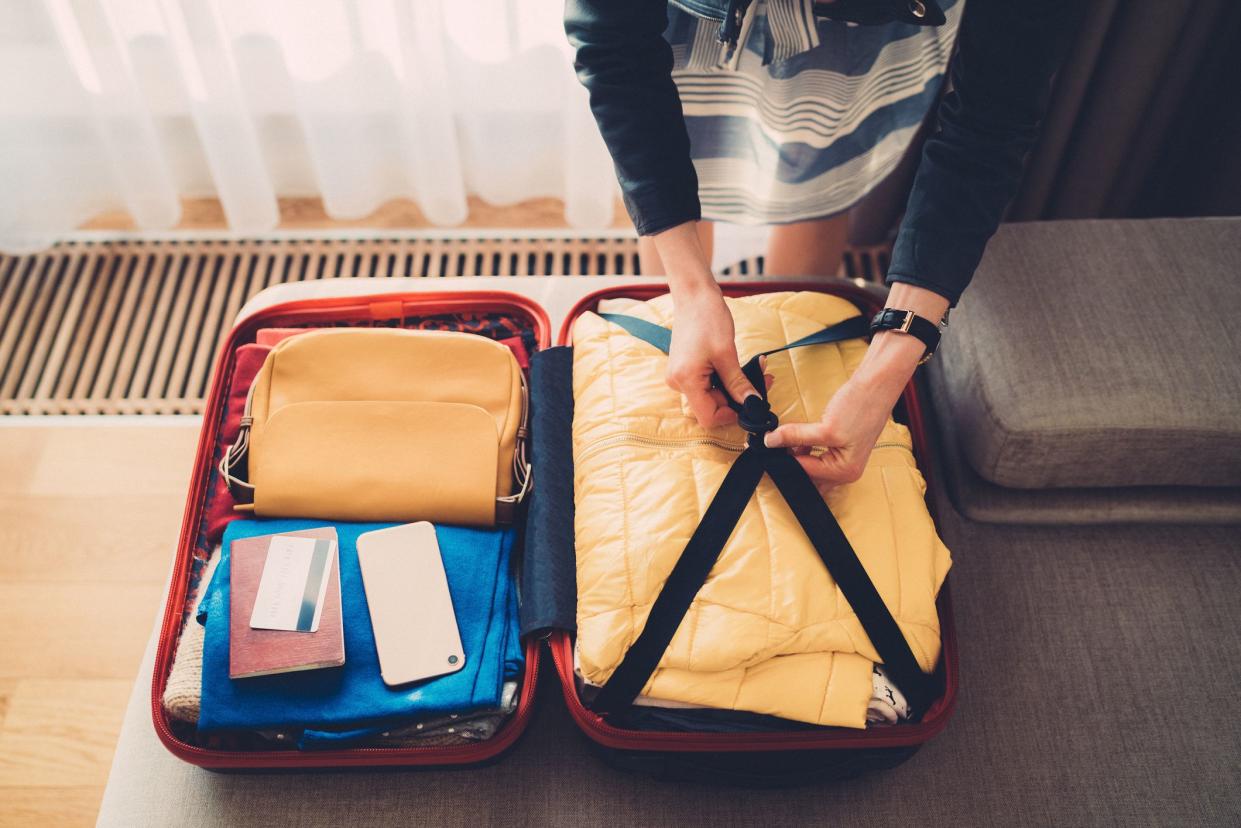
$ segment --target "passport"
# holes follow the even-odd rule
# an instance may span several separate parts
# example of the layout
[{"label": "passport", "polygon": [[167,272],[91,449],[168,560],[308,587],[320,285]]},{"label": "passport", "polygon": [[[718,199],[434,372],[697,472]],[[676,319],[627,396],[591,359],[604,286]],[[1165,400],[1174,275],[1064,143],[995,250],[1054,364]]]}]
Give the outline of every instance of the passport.
[{"label": "passport", "polygon": [[337,534],[334,528],[329,527],[235,540],[230,547],[230,603],[229,676],[233,679],[342,666],[345,660]]}]

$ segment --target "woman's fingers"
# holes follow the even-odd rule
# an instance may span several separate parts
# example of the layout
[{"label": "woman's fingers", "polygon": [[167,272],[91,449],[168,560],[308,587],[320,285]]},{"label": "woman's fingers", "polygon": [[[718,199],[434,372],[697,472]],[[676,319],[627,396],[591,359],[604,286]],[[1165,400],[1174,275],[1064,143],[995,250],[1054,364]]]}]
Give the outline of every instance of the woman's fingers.
[{"label": "woman's fingers", "polygon": [[[860,477],[863,470],[864,458],[858,456],[856,449],[848,446],[841,446],[824,423],[793,423],[779,427],[765,437],[765,444],[769,447],[787,447],[816,483],[838,485],[854,482]],[[818,454],[812,454],[811,449],[821,447],[825,450]]]},{"label": "woman's fingers", "polygon": [[765,436],[765,445],[770,448],[787,447],[810,447],[817,446],[832,447],[832,442],[825,426],[821,423],[793,423],[780,426]]},{"label": "woman's fingers", "polygon": [[[711,374],[704,375],[680,369],[671,370],[666,378],[668,386],[683,393],[688,410],[703,427],[714,427],[735,423],[738,417],[730,404],[730,399],[740,401],[757,392],[738,365],[733,371],[716,369],[713,375],[720,376],[728,375],[730,379],[720,381],[724,388],[713,387],[710,381]],[[775,376],[764,373],[765,388],[769,390],[775,382]]]},{"label": "woman's fingers", "polygon": [[[678,389],[684,394],[689,407],[701,426],[710,427],[715,425],[719,415],[719,410],[721,402],[713,393],[718,394],[710,389],[708,377],[701,377],[699,381],[684,384]],[[732,413],[725,405],[724,410]]]},{"label": "woman's fingers", "polygon": [[729,405],[727,400],[723,392],[717,388],[711,388],[709,393],[715,405],[715,410],[713,418],[709,423],[703,424],[711,427],[729,424],[736,422],[738,416]]},{"label": "woman's fingers", "polygon": [[819,484],[836,485],[851,483],[857,480],[860,475],[856,474],[850,463],[837,453],[829,451],[818,455],[812,455],[808,454],[796,456],[797,461],[814,481]]},{"label": "woman's fingers", "polygon": [[733,400],[740,403],[750,396],[758,393],[742,371],[734,350],[720,358],[714,367],[724,388]]}]

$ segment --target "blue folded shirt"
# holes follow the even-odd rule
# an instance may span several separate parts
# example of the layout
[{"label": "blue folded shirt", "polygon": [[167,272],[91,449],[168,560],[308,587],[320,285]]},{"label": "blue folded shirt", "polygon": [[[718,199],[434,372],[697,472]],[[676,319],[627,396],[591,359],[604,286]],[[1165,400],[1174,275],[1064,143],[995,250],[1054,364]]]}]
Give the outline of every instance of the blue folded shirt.
[{"label": "blue folded shirt", "polygon": [[[356,551],[358,535],[397,524],[355,524],[300,520],[234,520],[225,531],[221,559],[199,613],[205,632],[200,730],[240,729],[323,730],[333,731],[381,729],[424,718],[499,708],[504,680],[515,678],[524,666],[517,629],[517,600],[509,565],[515,536],[512,529],[484,530],[459,527],[435,526],[465,655],[465,666],[458,672],[397,688],[388,687],[382,680]],[[333,525],[338,535],[346,662],[345,666],[234,680],[229,678],[229,550],[232,540]]]}]

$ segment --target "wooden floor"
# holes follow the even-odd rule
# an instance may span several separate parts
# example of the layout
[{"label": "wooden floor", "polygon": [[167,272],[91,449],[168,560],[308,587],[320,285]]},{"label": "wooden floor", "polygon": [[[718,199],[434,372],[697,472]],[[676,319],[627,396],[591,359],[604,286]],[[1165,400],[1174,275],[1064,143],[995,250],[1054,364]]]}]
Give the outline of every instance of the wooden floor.
[{"label": "wooden floor", "polygon": [[[198,425],[168,419],[148,425],[105,425],[66,418],[58,425],[30,425],[34,419],[7,416],[0,424],[0,826],[94,825],[134,676],[160,609],[160,598],[175,547]],[[320,200],[289,198],[280,201],[282,229],[425,228],[431,226],[411,202],[394,200],[360,221],[344,223],[328,218]],[[564,228],[563,205],[551,199],[536,199],[501,209],[472,198],[466,227]],[[184,199],[178,231],[219,230],[227,226],[218,200]],[[96,215],[83,228],[92,230],[134,230],[133,222],[122,212]]]},{"label": "wooden floor", "polygon": [[[176,544],[198,425],[175,417],[136,425],[118,425],[67,417],[54,426],[24,416],[0,420],[0,826],[94,825],[130,691],[147,641],[161,610],[159,603]],[[326,215],[319,199],[281,199],[281,229],[419,228],[431,226],[410,202],[393,201],[359,222],[337,222]],[[472,198],[466,227],[564,228],[563,205],[548,198],[497,208]],[[221,208],[215,199],[186,199],[178,230],[217,230],[225,227]],[[116,212],[91,219],[86,230],[133,230],[129,216]],[[620,208],[615,226],[629,227]]]},{"label": "wooden floor", "polygon": [[100,420],[61,419],[62,425],[46,425],[30,418],[8,418],[0,426],[0,825],[93,825],[109,770],[127,699],[150,633],[159,614],[161,593],[175,547],[198,428],[196,421],[173,418],[133,425],[102,425]]}]

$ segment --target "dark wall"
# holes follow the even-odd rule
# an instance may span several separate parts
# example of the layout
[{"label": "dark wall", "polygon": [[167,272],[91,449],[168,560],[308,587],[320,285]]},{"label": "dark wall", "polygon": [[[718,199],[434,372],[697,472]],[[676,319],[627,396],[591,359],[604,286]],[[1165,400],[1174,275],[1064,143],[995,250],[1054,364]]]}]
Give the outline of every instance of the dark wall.
[{"label": "dark wall", "polygon": [[[1084,0],[1089,6],[1070,53],[1056,79],[1042,137],[1027,161],[1026,177],[1008,213],[1008,220],[1225,215],[1241,215],[1241,4],[1233,0]],[[852,212],[851,237],[857,243],[873,243],[891,235],[900,219],[920,148],[920,141],[902,166]]]}]

